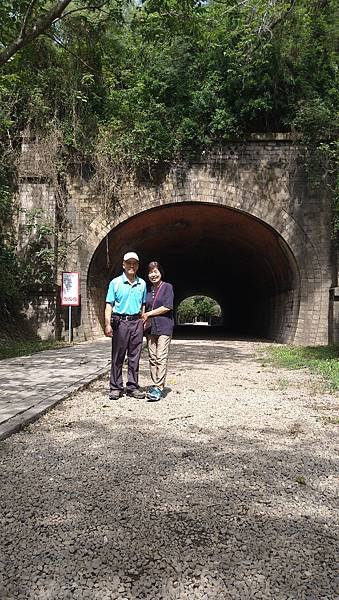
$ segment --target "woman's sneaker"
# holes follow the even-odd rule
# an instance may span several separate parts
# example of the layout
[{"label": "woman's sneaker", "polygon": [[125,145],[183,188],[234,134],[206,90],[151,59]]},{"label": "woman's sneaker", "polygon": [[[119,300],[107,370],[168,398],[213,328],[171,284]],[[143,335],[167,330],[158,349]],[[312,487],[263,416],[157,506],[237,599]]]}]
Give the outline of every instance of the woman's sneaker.
[{"label": "woman's sneaker", "polygon": [[162,393],[159,387],[154,386],[150,388],[147,394],[147,399],[150,401],[159,401],[161,398]]}]

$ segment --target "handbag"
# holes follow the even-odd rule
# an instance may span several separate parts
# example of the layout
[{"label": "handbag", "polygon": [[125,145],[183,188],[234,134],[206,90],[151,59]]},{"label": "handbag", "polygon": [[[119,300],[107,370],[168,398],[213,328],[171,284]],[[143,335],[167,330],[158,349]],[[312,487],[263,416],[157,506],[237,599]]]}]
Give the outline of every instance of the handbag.
[{"label": "handbag", "polygon": [[[149,318],[148,318],[146,322],[144,324],[144,333],[150,333],[151,328],[152,324],[150,320],[153,317]],[[151,311],[152,309],[153,311],[156,300],[157,297],[163,282],[161,282],[161,283],[155,294],[153,299]]]}]

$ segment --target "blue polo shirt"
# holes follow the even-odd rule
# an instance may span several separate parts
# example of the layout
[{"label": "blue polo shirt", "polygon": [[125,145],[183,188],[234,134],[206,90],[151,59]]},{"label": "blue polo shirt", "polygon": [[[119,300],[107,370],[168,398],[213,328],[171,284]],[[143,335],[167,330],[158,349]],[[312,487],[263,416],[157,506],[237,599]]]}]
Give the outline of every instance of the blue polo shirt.
[{"label": "blue polo shirt", "polygon": [[146,301],[146,284],[144,280],[138,277],[137,276],[133,284],[131,284],[125,274],[124,272],[122,275],[113,279],[109,285],[106,298],[106,303],[110,303],[113,308],[113,312],[120,314],[131,315],[139,313],[141,310],[142,306]]}]

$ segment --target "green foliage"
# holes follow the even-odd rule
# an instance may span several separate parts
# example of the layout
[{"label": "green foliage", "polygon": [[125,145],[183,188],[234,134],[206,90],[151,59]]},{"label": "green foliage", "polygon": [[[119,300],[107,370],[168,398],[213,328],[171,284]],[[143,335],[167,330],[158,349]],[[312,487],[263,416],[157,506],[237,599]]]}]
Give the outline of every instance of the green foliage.
[{"label": "green foliage", "polygon": [[[174,162],[186,156],[253,132],[286,131],[300,133],[304,142],[308,171],[315,183],[323,185],[322,172],[327,170],[329,183],[333,190],[337,148],[333,141],[336,137],[336,108],[338,104],[337,63],[335,42],[336,4],[335,0],[301,0],[297,2],[260,0],[222,0],[205,2],[193,0],[107,0],[103,3],[72,0],[67,10],[68,16],[54,22],[51,28],[16,54],[2,68],[0,74],[0,149],[2,156],[0,171],[0,253],[5,275],[0,285],[9,287],[1,292],[1,297],[12,298],[16,288],[18,264],[15,258],[15,241],[7,237],[13,215],[12,198],[16,187],[15,166],[23,132],[31,136],[56,134],[61,139],[61,149],[54,157],[54,173],[67,172],[67,160],[86,160],[96,166],[98,180],[111,185],[111,170],[140,170],[150,173],[157,164]],[[49,233],[39,230],[35,247],[32,239],[28,253],[38,267],[38,272],[28,269],[26,278],[40,287],[53,275],[52,247],[48,244]],[[0,6],[0,37],[2,46],[8,44],[19,34],[29,4],[28,0],[17,0],[13,12],[13,2],[6,0]],[[41,0],[34,4],[26,25],[30,26],[53,5],[53,0]],[[110,187],[107,193],[110,199],[115,195]]]},{"label": "green foliage", "polygon": [[196,314],[195,306],[193,296],[192,298],[188,298],[182,301],[179,306],[177,310],[177,314],[176,315],[178,323],[190,323],[194,321]]},{"label": "green foliage", "polygon": [[[335,3],[330,0],[325,3],[300,0],[290,12],[291,2],[271,2],[267,0],[211,2],[187,0],[148,1],[140,3],[107,0],[104,10],[72,12],[87,2],[70,4],[70,15],[55,23],[50,31],[33,42],[4,67],[0,82],[1,112],[0,126],[21,129],[26,122],[34,130],[56,127],[62,131],[64,143],[89,157],[100,144],[115,164],[137,166],[172,161],[183,153],[194,152],[248,132],[302,130],[309,140],[333,133],[335,109],[338,98],[335,80],[337,76],[334,27]],[[6,3],[1,9],[5,28],[9,29],[4,38],[5,42],[15,33],[27,3],[22,0],[13,23]]]},{"label": "green foliage", "polygon": [[2,239],[0,242],[0,307],[2,311],[12,309],[15,304],[20,302],[21,275],[18,260],[15,252],[15,248],[9,244],[7,240]]},{"label": "green foliage", "polygon": [[24,234],[26,239],[24,251],[19,257],[20,269],[22,273],[21,287],[25,290],[52,288],[54,284],[54,271],[56,258],[54,248],[54,243],[56,232],[55,228],[51,223],[47,221],[43,209],[35,209],[28,212],[26,216],[26,222],[22,234]]},{"label": "green foliage", "polygon": [[11,227],[13,212],[13,173],[10,167],[9,160],[10,153],[0,138],[0,150],[2,150],[2,160],[0,164],[0,308],[2,311],[7,310],[20,301],[20,280],[21,278],[14,236],[11,232]]},{"label": "green foliage", "polygon": [[339,345],[334,346],[302,347],[280,346],[273,346],[268,349],[267,354],[269,360],[275,365],[292,369],[307,368],[313,372],[320,373],[328,383],[331,389],[334,391],[339,389]]},{"label": "green foliage", "polygon": [[[22,227],[21,233],[26,239],[24,252],[17,252],[15,241],[4,229],[0,243],[0,307],[2,311],[14,312],[20,308],[24,296],[31,290],[51,289],[54,285],[54,271],[56,258],[54,249],[55,229],[51,224],[45,221],[44,212],[39,208],[28,213],[26,225]],[[2,222],[6,222],[6,214]]]},{"label": "green foliage", "polygon": [[180,304],[177,310],[177,317],[178,323],[193,322],[196,320],[201,321],[209,321],[212,316],[221,316],[221,310],[219,304],[214,300],[205,296],[194,296],[185,299]]}]

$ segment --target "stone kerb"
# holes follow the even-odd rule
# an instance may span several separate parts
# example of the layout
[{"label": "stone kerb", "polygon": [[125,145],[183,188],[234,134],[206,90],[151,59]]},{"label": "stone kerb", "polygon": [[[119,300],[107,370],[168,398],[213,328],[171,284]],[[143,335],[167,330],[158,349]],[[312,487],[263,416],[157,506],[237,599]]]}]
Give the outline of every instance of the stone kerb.
[{"label": "stone kerb", "polygon": [[[317,256],[317,252],[308,235],[297,221],[283,207],[286,201],[285,193],[283,202],[272,203],[269,197],[260,193],[260,188],[248,190],[243,187],[226,183],[222,179],[206,178],[206,172],[202,178],[191,176],[186,177],[185,183],[180,190],[169,181],[160,189],[129,189],[128,199],[124,203],[125,209],[110,222],[98,217],[90,224],[90,230],[87,239],[87,256],[82,266],[83,273],[87,273],[93,255],[101,240],[113,229],[128,219],[149,210],[175,203],[201,202],[238,210],[258,219],[276,231],[288,246],[295,261],[301,284],[299,316],[294,341],[296,343],[325,343],[323,334],[319,339],[319,328],[322,312],[328,308],[323,307],[321,266]],[[86,306],[84,301],[83,306],[84,329],[90,337],[91,332],[90,313],[90,306]],[[83,300],[90,300],[84,281]]]}]

